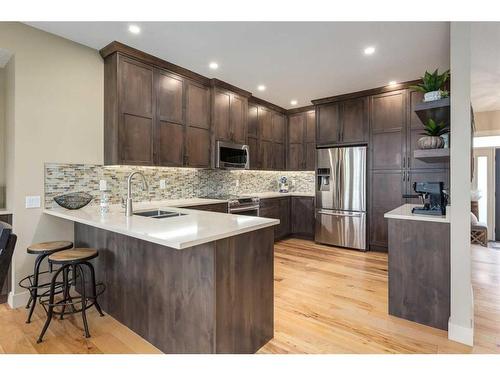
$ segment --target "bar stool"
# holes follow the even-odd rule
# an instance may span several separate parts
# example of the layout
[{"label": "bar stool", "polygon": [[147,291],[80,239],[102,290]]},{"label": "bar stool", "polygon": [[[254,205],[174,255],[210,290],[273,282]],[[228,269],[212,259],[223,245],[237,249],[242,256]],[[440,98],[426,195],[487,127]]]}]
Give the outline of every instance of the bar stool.
[{"label": "bar stool", "polygon": [[[48,299],[39,301],[42,305],[47,307],[47,319],[37,341],[40,344],[48,328],[54,314],[59,315],[61,319],[67,314],[71,314],[81,312],[86,338],[90,338],[86,314],[86,310],[94,305],[101,316],[105,316],[96,298],[105,291],[102,283],[98,284],[102,287],[98,295],[94,267],[89,261],[98,256],[98,250],[91,248],[75,248],[73,249],[60,251],[49,255],[48,260],[50,265],[60,265],[59,269],[55,271],[50,284]],[[57,278],[63,272],[63,299],[55,303],[56,287],[58,283]],[[78,277],[81,281],[80,286],[80,296],[71,296],[70,289],[72,285],[76,288]],[[90,283],[91,295],[88,296],[86,278],[83,266],[85,266],[90,273]],[[72,312],[66,312],[66,306],[72,306]],[[72,277],[67,276],[71,267]],[[77,309],[75,305],[81,303],[81,308]],[[55,312],[56,307],[61,309]]]},{"label": "bar stool", "polygon": [[29,290],[30,294],[29,300],[26,306],[26,309],[30,309],[26,323],[30,323],[33,312],[36,304],[37,298],[41,296],[40,290],[49,286],[48,282],[39,286],[39,277],[41,274],[50,273],[52,269],[48,271],[40,272],[40,266],[43,260],[50,255],[56,252],[73,248],[73,243],[69,241],[52,241],[50,242],[45,242],[32,244],[27,249],[27,253],[30,254],[37,255],[34,267],[34,273],[26,277],[19,282],[19,286]]}]

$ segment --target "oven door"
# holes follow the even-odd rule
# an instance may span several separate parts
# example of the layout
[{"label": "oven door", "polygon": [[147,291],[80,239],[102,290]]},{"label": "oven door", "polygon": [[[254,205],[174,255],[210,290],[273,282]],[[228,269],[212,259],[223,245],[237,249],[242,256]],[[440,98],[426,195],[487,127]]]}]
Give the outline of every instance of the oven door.
[{"label": "oven door", "polygon": [[249,169],[249,149],[248,145],[235,144],[221,141],[217,141],[216,168],[225,169]]}]

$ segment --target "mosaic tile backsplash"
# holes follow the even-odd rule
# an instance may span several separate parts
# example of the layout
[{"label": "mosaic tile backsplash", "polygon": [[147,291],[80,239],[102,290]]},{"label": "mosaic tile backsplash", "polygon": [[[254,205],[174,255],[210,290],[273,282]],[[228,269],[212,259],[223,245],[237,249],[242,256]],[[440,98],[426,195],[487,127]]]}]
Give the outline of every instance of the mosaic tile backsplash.
[{"label": "mosaic tile backsplash", "polygon": [[[290,191],[314,193],[314,172],[264,171],[233,171],[180,168],[171,168],[120,166],[109,167],[100,165],[46,163],[45,168],[45,208],[58,207],[53,198],[58,195],[70,192],[83,191],[93,195],[94,199],[90,204],[99,204],[99,180],[106,180],[110,203],[120,203],[122,197],[126,197],[127,189],[127,177],[132,171],[139,170],[145,175],[149,185],[149,192],[143,189],[140,177],[134,177],[133,196],[135,201],[148,200],[176,199],[202,197],[217,194],[244,194],[274,191],[278,191],[278,178],[282,176],[288,177],[290,185]],[[166,189],[160,189],[160,179],[166,180]]]}]

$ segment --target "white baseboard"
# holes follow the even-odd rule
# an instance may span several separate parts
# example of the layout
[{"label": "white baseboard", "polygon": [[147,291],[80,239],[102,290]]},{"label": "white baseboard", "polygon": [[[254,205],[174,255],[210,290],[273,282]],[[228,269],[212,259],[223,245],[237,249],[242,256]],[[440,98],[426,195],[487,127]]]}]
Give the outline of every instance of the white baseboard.
[{"label": "white baseboard", "polygon": [[474,342],[473,337],[474,332],[472,327],[465,327],[453,324],[449,320],[448,327],[448,339],[454,341],[467,345],[472,347]]},{"label": "white baseboard", "polygon": [[26,306],[27,303],[29,299],[29,292],[27,291],[15,294],[11,291],[8,295],[8,305],[13,309]]}]

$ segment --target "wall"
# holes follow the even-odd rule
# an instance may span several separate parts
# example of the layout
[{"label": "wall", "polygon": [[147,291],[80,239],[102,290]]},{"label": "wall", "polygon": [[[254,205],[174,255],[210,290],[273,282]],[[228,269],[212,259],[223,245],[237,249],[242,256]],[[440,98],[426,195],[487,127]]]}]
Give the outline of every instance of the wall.
[{"label": "wall", "polygon": [[477,112],[474,113],[475,126],[476,128],[475,135],[481,136],[496,135],[500,135],[500,110],[495,111]]},{"label": "wall", "polygon": [[[69,192],[81,191],[91,194],[94,198],[93,203],[98,205],[100,196],[99,185],[99,180],[106,180],[111,203],[121,203],[121,198],[127,195],[127,178],[131,171],[140,170],[146,177],[149,187],[149,192],[143,190],[141,180],[137,177],[137,185],[134,185],[134,200],[154,200],[188,198],[216,195],[234,195],[273,191],[278,191],[278,178],[282,176],[288,177],[291,191],[300,192],[314,193],[314,172],[243,171],[232,171],[178,168],[133,167],[126,166],[118,167],[104,167],[100,165],[93,165],[48,163],[45,167],[45,208],[58,207],[53,199],[55,196]],[[166,179],[166,189],[160,189],[160,179]]]},{"label": "wall", "polygon": [[5,110],[6,102],[6,84],[5,69],[0,67],[0,209],[5,207],[5,167],[5,148],[6,126],[6,114]]},{"label": "wall", "polygon": [[73,237],[72,226],[68,223],[42,215],[42,209],[25,209],[25,196],[36,195],[43,197],[44,179],[44,162],[53,162],[101,164],[103,159],[103,62],[97,51],[19,23],[0,22],[0,47],[13,52],[13,59],[8,65],[10,80],[8,86],[7,123],[8,140],[7,157],[7,206],[14,212],[14,229],[18,236],[18,242],[13,260],[12,285],[16,286],[9,296],[9,304],[20,307],[28,297],[17,286],[17,281],[32,271],[33,257],[27,255],[25,249],[30,243],[44,240],[69,239]]},{"label": "wall", "polygon": [[451,314],[449,323],[448,338],[473,346],[474,318],[471,276],[470,216],[470,201],[471,179],[470,163],[471,135],[470,100],[470,62],[471,58],[470,37],[470,23],[464,22],[452,22],[450,38],[451,46],[451,91],[451,132],[450,136],[453,141],[450,151],[450,173],[451,177],[450,192],[453,197],[450,216],[451,228],[451,251],[450,255],[451,275]]}]

